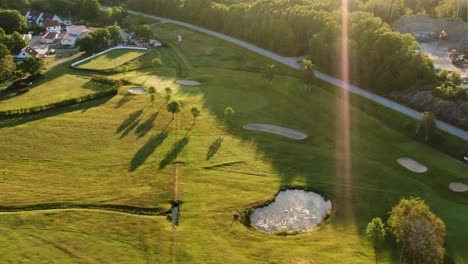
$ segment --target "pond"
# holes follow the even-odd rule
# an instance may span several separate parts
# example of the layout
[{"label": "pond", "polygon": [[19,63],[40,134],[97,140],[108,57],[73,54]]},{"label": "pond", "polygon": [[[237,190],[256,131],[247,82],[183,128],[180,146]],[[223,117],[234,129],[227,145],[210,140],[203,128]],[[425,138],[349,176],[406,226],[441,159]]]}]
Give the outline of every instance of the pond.
[{"label": "pond", "polygon": [[332,208],[332,203],[319,194],[312,192],[301,190],[286,190],[280,192],[272,203],[260,208],[258,208],[250,215],[251,224],[264,231],[273,232],[287,228],[288,231],[303,230],[308,230],[320,224],[327,215],[329,215]]}]

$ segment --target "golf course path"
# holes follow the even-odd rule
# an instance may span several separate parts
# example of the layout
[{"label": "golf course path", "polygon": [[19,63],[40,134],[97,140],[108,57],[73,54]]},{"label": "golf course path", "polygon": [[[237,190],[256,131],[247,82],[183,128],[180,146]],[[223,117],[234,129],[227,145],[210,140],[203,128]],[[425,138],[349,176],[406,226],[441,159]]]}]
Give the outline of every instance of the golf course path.
[{"label": "golf course path", "polygon": [[[253,45],[235,38],[204,28],[180,21],[142,13],[130,10],[128,10],[128,14],[138,15],[140,14],[148,18],[157,19],[164,23],[168,22],[182,26],[219,38],[247,49],[295,69],[300,69],[300,66],[297,62],[297,58],[290,58],[284,57]],[[355,86],[351,85],[340,80],[315,70],[315,76],[324,81],[359,95],[413,118],[420,120],[420,113],[414,110],[387,99],[377,95]],[[438,128],[449,133],[465,140],[468,140],[468,132],[440,121],[436,121]]]}]

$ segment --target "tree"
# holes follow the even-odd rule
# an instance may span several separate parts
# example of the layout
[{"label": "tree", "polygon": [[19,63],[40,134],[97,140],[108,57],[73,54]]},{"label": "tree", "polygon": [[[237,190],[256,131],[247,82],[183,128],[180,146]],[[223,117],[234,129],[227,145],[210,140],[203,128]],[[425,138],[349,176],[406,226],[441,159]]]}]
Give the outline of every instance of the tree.
[{"label": "tree", "polygon": [[27,44],[27,41],[23,39],[21,35],[17,32],[16,31],[7,39],[7,43],[8,49],[12,52],[10,53],[16,54],[20,52]]},{"label": "tree", "polygon": [[409,261],[413,263],[418,263],[433,264],[442,263],[445,254],[444,243],[446,232],[446,228],[444,222],[434,214],[430,210],[423,200],[419,198],[413,198],[407,199],[403,198],[392,210],[388,220],[388,224],[390,231],[395,237],[398,242],[403,244],[400,262],[404,254]]},{"label": "tree", "polygon": [[152,66],[160,67],[162,66],[162,62],[160,58],[154,58],[152,61]]},{"label": "tree", "polygon": [[167,111],[171,113],[172,113],[172,120],[174,120],[175,116],[176,113],[180,112],[181,108],[181,106],[179,102],[177,101],[172,101],[168,103],[167,107]]},{"label": "tree", "polygon": [[150,98],[152,105],[153,106],[155,98],[156,89],[152,86],[148,89],[149,95],[150,93]]},{"label": "tree", "polygon": [[375,260],[377,264],[377,246],[381,243],[382,243],[386,235],[385,227],[384,224],[381,219],[377,217],[372,219],[367,226],[366,232],[366,236],[368,239],[372,244],[374,248],[375,256]]},{"label": "tree", "polygon": [[96,19],[98,16],[100,8],[100,3],[96,0],[83,0],[81,3],[81,10],[80,8],[81,17],[85,18],[86,19]]},{"label": "tree", "polygon": [[196,122],[196,118],[200,115],[201,111],[196,107],[192,107],[191,110],[192,115],[194,119],[193,120],[193,124],[197,123]]},{"label": "tree", "polygon": [[145,24],[137,27],[136,32],[141,40],[145,42],[152,38],[153,34],[153,33],[149,26]]},{"label": "tree", "polygon": [[315,77],[314,73],[315,67],[311,60],[304,60],[300,62],[302,66],[301,76],[304,82],[304,85],[306,89],[310,90],[310,86],[315,82]]},{"label": "tree", "polygon": [[33,76],[39,74],[44,68],[45,63],[44,62],[43,60],[35,57],[28,57],[24,59],[24,60],[19,66],[20,70]]},{"label": "tree", "polygon": [[20,32],[27,28],[27,22],[25,17],[21,15],[18,11],[14,10],[4,10],[0,9],[0,27],[4,29],[5,30],[7,34],[11,34],[13,32],[18,31]]},{"label": "tree", "polygon": [[113,45],[116,45],[122,42],[121,28],[118,26],[108,26],[107,29],[110,35],[110,40],[111,40]]},{"label": "tree", "polygon": [[166,95],[172,95],[172,91],[173,92],[171,88],[169,87],[167,87],[163,90],[165,90]]},{"label": "tree", "polygon": [[428,142],[433,134],[436,127],[437,128],[435,115],[431,112],[422,112],[420,116],[421,116],[420,123],[417,130],[417,134],[419,134],[420,129],[424,127],[425,135],[425,141]]},{"label": "tree", "polygon": [[[2,58],[0,58],[0,66],[1,64],[0,71],[0,82],[7,80],[12,77],[16,69],[16,63],[15,63],[12,55],[6,55]],[[0,47],[4,45],[0,44]]]},{"label": "tree", "polygon": [[99,52],[109,47],[109,41],[111,36],[108,30],[104,28],[100,28],[88,34],[80,40],[80,50],[85,52],[89,54]]},{"label": "tree", "polygon": [[224,110],[224,114],[225,122],[228,124],[226,125],[230,125],[233,120],[234,117],[236,113],[234,109],[231,107],[226,107]]},{"label": "tree", "polygon": [[275,73],[275,65],[273,64],[266,66],[263,73],[263,77],[267,80],[268,84],[269,85],[270,85],[274,77]]}]

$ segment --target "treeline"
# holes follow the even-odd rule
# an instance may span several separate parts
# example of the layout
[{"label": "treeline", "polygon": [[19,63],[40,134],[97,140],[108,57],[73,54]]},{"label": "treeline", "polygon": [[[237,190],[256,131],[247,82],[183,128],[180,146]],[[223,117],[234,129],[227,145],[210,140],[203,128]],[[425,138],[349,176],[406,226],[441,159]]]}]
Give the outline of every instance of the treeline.
[{"label": "treeline", "polygon": [[[142,11],[147,13],[151,11],[155,14],[187,21],[196,24],[239,38],[276,52],[290,56],[306,55],[310,54],[312,60],[321,70],[334,75],[339,75],[342,63],[341,48],[341,1],[326,0],[322,1],[298,0],[261,0],[231,4],[204,0],[155,0],[151,1],[137,0],[129,0],[128,8]],[[349,9],[351,10],[349,25],[350,35],[347,41],[350,48],[351,81],[356,84],[375,91],[384,93],[391,90],[400,89],[406,89],[417,85],[431,83],[435,81],[434,67],[430,59],[418,54],[418,45],[413,36],[393,32],[388,24],[371,13],[358,10],[370,8],[368,3],[364,4],[358,1],[351,1]]]}]

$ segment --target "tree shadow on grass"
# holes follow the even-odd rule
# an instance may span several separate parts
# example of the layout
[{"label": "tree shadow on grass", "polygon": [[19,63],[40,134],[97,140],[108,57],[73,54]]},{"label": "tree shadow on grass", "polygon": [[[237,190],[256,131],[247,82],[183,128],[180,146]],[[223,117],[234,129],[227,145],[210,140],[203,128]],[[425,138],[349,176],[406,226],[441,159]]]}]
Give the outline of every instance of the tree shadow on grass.
[{"label": "tree shadow on grass", "polygon": [[134,171],[145,162],[150,155],[155,151],[158,146],[160,146],[167,137],[169,133],[165,130],[161,132],[161,133],[150,138],[149,141],[138,150],[132,159],[129,166],[128,171]]},{"label": "tree shadow on grass", "polygon": [[130,126],[142,115],[143,111],[143,109],[141,109],[137,111],[130,114],[117,129],[116,132],[116,133],[120,133],[121,132]]},{"label": "tree shadow on grass", "polygon": [[114,108],[117,109],[121,107],[127,103],[132,99],[134,95],[130,93],[127,92],[127,93],[122,96],[120,100],[119,100]]},{"label": "tree shadow on grass", "polygon": [[165,158],[160,162],[159,168],[160,170],[165,168],[168,165],[174,160],[176,159],[181,152],[189,142],[189,138],[190,137],[186,136],[185,137],[177,141],[173,146],[171,150],[167,153]]},{"label": "tree shadow on grass", "polygon": [[136,134],[138,139],[145,136],[149,131],[153,128],[155,120],[156,120],[159,113],[160,112],[156,112],[148,119],[143,123],[139,125],[136,129],[135,134]]},{"label": "tree shadow on grass", "polygon": [[206,155],[206,160],[208,160],[215,155],[220,148],[222,144],[223,138],[221,137],[218,138],[212,142],[211,146],[210,146]]},{"label": "tree shadow on grass", "polygon": [[137,121],[132,123],[124,130],[119,138],[120,139],[124,138],[126,136],[136,127],[137,127],[140,121],[138,119]]}]

